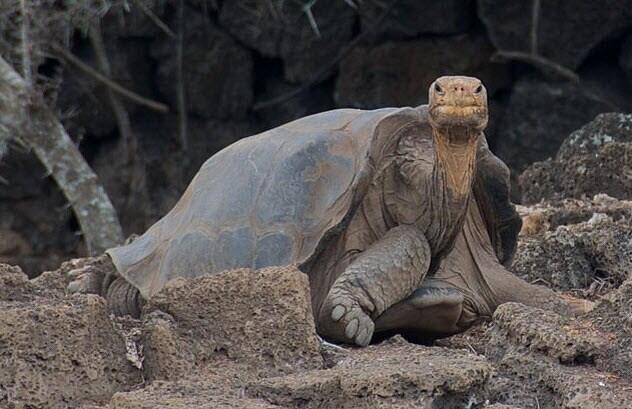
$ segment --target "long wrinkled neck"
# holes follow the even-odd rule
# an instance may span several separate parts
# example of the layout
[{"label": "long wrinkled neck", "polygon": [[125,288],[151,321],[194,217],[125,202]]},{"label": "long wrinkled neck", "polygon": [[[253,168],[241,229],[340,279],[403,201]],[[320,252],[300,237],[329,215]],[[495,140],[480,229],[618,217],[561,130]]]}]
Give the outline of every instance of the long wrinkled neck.
[{"label": "long wrinkled neck", "polygon": [[467,199],[472,189],[472,184],[475,172],[476,155],[478,142],[478,136],[481,132],[474,129],[463,127],[453,127],[449,128],[433,128],[433,138],[435,146],[435,158],[433,172],[433,177],[436,183],[441,184],[450,195],[451,199],[459,201]]}]

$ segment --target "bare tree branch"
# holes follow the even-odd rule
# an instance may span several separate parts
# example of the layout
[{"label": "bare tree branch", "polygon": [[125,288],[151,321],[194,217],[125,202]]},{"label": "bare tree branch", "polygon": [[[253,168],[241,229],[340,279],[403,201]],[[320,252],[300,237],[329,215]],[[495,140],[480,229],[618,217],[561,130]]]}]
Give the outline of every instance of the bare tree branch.
[{"label": "bare tree branch", "polygon": [[[126,155],[130,156],[130,146],[133,142],[132,139],[134,138],[128,113],[116,94],[111,87],[107,87],[108,97],[116,119],[120,135],[124,143]],[[111,68],[107,55],[101,31],[100,23],[96,22],[89,30],[89,35],[97,60],[100,69],[109,79],[112,75]]]},{"label": "bare tree branch", "polygon": [[540,7],[540,0],[533,0],[532,9],[532,16],[530,36],[531,48],[531,53],[537,56],[538,50],[538,40],[537,35],[539,27]]},{"label": "bare tree branch", "polygon": [[183,68],[183,52],[184,18],[184,0],[180,0],[178,6],[177,17],[178,31],[176,39],[176,80],[177,102],[179,129],[179,138],[182,151],[187,152],[188,150],[187,122],[186,101]]},{"label": "bare tree branch", "polygon": [[[159,28],[171,38],[175,38],[176,36],[174,32],[158,17],[155,13],[140,0],[133,0],[134,4],[139,7],[148,18]],[[206,6],[206,2],[202,3]]]},{"label": "bare tree branch", "polygon": [[101,253],[105,250],[123,242],[123,236],[116,212],[103,188],[99,183],[96,175],[85,161],[83,157],[51,110],[46,105],[40,95],[33,92],[26,81],[0,56],[0,133],[8,132],[26,142],[53,177],[71,205],[81,228],[88,251],[92,255]]},{"label": "bare tree branch", "polygon": [[167,105],[149,99],[141,96],[123,87],[83,62],[63,47],[53,43],[51,44],[51,48],[67,61],[74,65],[77,68],[90,75],[117,93],[140,105],[161,113],[168,113],[169,109]]},{"label": "bare tree branch", "polygon": [[32,45],[29,38],[30,26],[29,22],[30,16],[27,7],[26,0],[20,0],[21,22],[21,39],[22,67],[23,77],[28,86],[32,86],[32,77],[31,49]]},{"label": "bare tree branch", "polygon": [[548,71],[573,82],[579,82],[580,80],[579,76],[573,71],[563,66],[541,56],[529,53],[517,51],[504,51],[500,50],[492,56],[492,61],[497,61],[500,59],[514,60],[526,63],[531,65],[546,73]]}]

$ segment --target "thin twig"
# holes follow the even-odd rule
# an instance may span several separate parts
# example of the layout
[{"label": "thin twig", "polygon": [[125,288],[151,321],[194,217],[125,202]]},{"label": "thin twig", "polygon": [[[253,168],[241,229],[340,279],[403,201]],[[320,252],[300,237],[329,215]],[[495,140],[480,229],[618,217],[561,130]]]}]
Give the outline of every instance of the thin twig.
[{"label": "thin twig", "polygon": [[[176,34],[159,18],[156,14],[143,3],[139,0],[133,0],[134,4],[138,6],[149,19],[159,28],[171,38],[175,38]],[[206,2],[203,3],[206,4]]]},{"label": "thin twig", "polygon": [[30,28],[29,25],[29,14],[27,8],[26,0],[20,0],[21,14],[21,28],[22,62],[23,77],[28,87],[32,85],[32,76],[31,49],[31,45],[29,37]]},{"label": "thin twig", "polygon": [[538,54],[538,40],[537,35],[539,27],[540,5],[540,0],[533,0],[532,11],[532,16],[530,37],[531,45],[531,52],[534,56]]},{"label": "thin twig", "polygon": [[[128,113],[116,94],[113,92],[112,88],[107,88],[108,97],[117,122],[120,135],[124,143],[125,152],[129,160],[131,150],[130,147],[133,138],[130,120]],[[102,36],[100,23],[97,22],[89,31],[89,36],[101,71],[109,77],[112,76],[111,68],[105,47],[104,41]]]},{"label": "thin twig", "polygon": [[503,59],[519,61],[533,66],[544,72],[549,71],[561,77],[574,82],[579,82],[580,80],[579,76],[573,71],[561,65],[541,56],[524,52],[516,51],[505,51],[499,50],[492,57],[492,61],[496,61],[499,59]]},{"label": "thin twig", "polygon": [[179,3],[177,13],[177,20],[178,28],[176,40],[176,80],[177,102],[179,129],[179,133],[180,143],[182,151],[187,152],[188,150],[187,123],[186,101],[184,81],[183,66],[183,53],[184,19],[184,1],[180,0]]},{"label": "thin twig", "polygon": [[316,84],[323,76],[331,70],[354,49],[361,41],[378,28],[390,13],[399,0],[393,0],[392,2],[378,18],[372,26],[358,35],[340,51],[336,58],[322,68],[307,82],[293,90],[265,101],[254,104],[253,110],[258,111],[284,102],[306,91]]},{"label": "thin twig", "polygon": [[125,97],[134,102],[145,107],[161,113],[169,113],[169,107],[162,103],[143,97],[111,80],[106,76],[83,62],[62,46],[52,43],[51,44],[51,48],[67,61],[74,65],[77,68],[94,78],[120,95]]}]

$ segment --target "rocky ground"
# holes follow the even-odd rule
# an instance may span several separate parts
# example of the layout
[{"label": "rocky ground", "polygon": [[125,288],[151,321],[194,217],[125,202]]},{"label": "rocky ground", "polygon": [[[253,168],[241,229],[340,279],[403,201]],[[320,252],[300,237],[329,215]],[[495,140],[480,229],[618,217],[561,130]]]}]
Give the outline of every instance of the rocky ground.
[{"label": "rocky ground", "polygon": [[[92,295],[65,296],[66,272],[86,263],[86,259],[72,260],[31,280],[17,267],[0,264],[0,408],[78,408],[89,409],[190,408],[444,408],[607,409],[632,408],[632,213],[631,180],[620,154],[630,147],[629,133],[614,131],[630,122],[630,116],[605,115],[568,137],[555,159],[531,166],[521,178],[529,183],[528,195],[539,202],[519,208],[525,221],[512,271],[529,281],[596,302],[595,309],[582,317],[572,318],[515,303],[500,305],[490,321],[457,336],[437,341],[434,346],[414,345],[398,336],[363,349],[337,346],[324,342],[316,335],[309,299],[307,276],[292,267],[270,268],[259,271],[238,270],[190,280],[176,279],[146,305],[141,320],[109,317],[103,299]],[[607,176],[613,180],[606,193],[594,193]],[[587,164],[585,173],[573,167],[578,161]],[[600,154],[617,162],[595,161]],[[567,180],[573,170],[573,187]]]}]

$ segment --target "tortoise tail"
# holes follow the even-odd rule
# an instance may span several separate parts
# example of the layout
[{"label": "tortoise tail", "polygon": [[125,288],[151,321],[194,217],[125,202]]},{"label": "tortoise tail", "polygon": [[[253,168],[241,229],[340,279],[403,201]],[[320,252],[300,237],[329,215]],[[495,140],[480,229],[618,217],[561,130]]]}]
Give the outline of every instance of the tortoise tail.
[{"label": "tortoise tail", "polygon": [[144,305],[144,301],[138,289],[125,280],[124,278],[118,277],[108,286],[106,297],[108,310],[115,315],[118,316],[130,315],[135,318],[139,318],[141,313],[142,307]]}]

